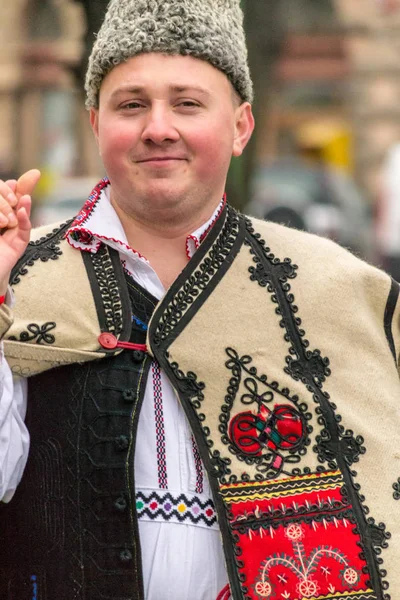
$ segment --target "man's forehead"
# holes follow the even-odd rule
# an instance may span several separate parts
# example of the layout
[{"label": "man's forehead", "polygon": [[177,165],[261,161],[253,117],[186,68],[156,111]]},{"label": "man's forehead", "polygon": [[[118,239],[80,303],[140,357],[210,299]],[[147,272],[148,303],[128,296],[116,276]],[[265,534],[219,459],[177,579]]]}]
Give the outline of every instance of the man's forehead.
[{"label": "man's forehead", "polygon": [[155,96],[160,95],[164,97],[179,94],[194,94],[201,99],[206,100],[213,97],[230,93],[232,86],[225,74],[207,62],[203,60],[189,56],[173,55],[168,55],[160,53],[143,53],[120,63],[113,68],[105,78],[102,84],[102,90],[109,97],[122,96],[128,94]]}]

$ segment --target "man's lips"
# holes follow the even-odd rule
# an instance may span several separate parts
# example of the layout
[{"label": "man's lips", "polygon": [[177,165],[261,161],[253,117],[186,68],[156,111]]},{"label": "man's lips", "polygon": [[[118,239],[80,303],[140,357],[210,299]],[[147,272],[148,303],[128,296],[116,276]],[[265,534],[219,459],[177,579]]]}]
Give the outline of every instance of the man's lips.
[{"label": "man's lips", "polygon": [[178,161],[182,161],[186,160],[186,159],[182,157],[168,156],[164,156],[162,157],[150,157],[142,159],[137,160],[136,162],[139,163],[158,162],[162,163],[163,162]]}]

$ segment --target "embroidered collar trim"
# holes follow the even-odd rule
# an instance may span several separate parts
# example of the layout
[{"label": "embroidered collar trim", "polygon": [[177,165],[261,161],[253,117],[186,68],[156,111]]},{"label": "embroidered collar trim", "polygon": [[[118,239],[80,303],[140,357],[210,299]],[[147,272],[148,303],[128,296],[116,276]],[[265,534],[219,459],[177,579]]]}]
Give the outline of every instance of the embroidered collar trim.
[{"label": "embroidered collar trim", "polygon": [[186,243],[186,253],[189,260],[193,255],[221,215],[225,207],[226,203],[226,194],[224,194],[222,199],[220,203],[209,220],[194,232],[187,236]]},{"label": "embroidered collar trim", "polygon": [[[148,263],[147,259],[137,251],[129,246],[125,233],[112,205],[109,201],[109,190],[110,182],[108,178],[103,178],[95,187],[89,196],[81,210],[72,223],[66,233],[66,239],[71,246],[85,252],[97,253],[103,241],[118,251],[122,251]],[[189,260],[191,258],[221,215],[226,204],[226,193],[220,203],[209,220],[187,237],[186,242],[186,253]],[[97,209],[100,204],[101,210]]]}]

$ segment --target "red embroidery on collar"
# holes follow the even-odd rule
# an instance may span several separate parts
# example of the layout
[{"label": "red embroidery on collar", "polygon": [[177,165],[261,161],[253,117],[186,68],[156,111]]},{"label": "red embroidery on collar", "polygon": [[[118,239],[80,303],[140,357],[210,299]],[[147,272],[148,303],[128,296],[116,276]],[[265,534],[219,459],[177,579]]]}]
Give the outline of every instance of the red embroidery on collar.
[{"label": "red embroidery on collar", "polygon": [[[112,241],[131,251],[140,258],[147,261],[146,257],[128,245],[114,238],[97,234],[82,226],[88,219],[93,212],[97,204],[104,189],[110,185],[110,180],[106,177],[95,186],[81,210],[67,231],[66,238],[68,242],[72,247],[76,248],[71,240],[79,244],[86,245],[89,247],[78,248],[82,251],[96,253],[101,245],[100,240]],[[226,194],[224,194],[222,203],[218,211],[207,228],[202,234],[199,239],[194,235],[188,235],[186,239],[186,254],[189,261],[193,254],[190,250],[189,241],[194,243],[196,251],[205,238],[221,215],[226,205]],[[93,243],[94,237],[100,241]]]},{"label": "red embroidery on collar", "polygon": [[[112,237],[104,236],[97,234],[82,226],[92,213],[98,203],[103,190],[111,184],[108,178],[103,178],[95,187],[89,196],[81,210],[71,225],[66,235],[67,241],[72,247],[77,248],[70,242],[72,240],[83,245],[88,245],[88,248],[80,248],[81,251],[91,252],[96,253],[101,245],[101,240],[112,241],[137,255],[140,258],[147,260],[141,253],[132,248],[128,245]],[[94,238],[97,238],[98,243],[92,244]]]},{"label": "red embroidery on collar", "polygon": [[223,196],[223,201],[217,213],[214,218],[200,238],[200,243],[203,241],[210,231],[221,215],[226,205],[227,199],[226,192]]},{"label": "red embroidery on collar", "polygon": [[102,190],[106,188],[110,183],[109,178],[104,178],[98,183],[92,191],[81,210],[71,225],[70,230],[78,226],[80,227],[87,219],[93,211],[101,195]]},{"label": "red embroidery on collar", "polygon": [[189,246],[190,241],[193,241],[196,250],[198,249],[200,244],[199,241],[196,236],[192,235],[188,235],[186,239],[186,254],[189,261],[193,255],[192,251],[191,253],[190,244]]},{"label": "red embroidery on collar", "polygon": [[226,203],[226,194],[224,194],[221,205],[212,220],[207,227],[205,231],[201,234],[199,238],[197,236],[192,234],[187,236],[186,241],[186,254],[189,261],[192,257],[195,252],[191,252],[190,241],[194,242],[195,250],[197,250],[200,246],[200,245],[206,237],[216,222],[220,217],[225,207]]},{"label": "red embroidery on collar", "polygon": [[[95,237],[99,240],[96,246],[90,246],[87,248],[78,248],[84,252],[91,252],[96,253],[101,245],[101,240],[114,242],[124,248],[132,252],[140,258],[148,262],[145,256],[128,245],[114,238],[97,234],[93,234],[90,230],[82,229],[83,230],[73,231],[72,233],[70,229],[67,233],[67,241],[72,247],[77,248],[71,242],[69,238],[70,237],[75,241],[79,243],[86,244],[90,244],[93,238]],[[80,235],[78,239],[72,234],[78,233],[79,234],[82,232],[89,241],[84,241]]]}]

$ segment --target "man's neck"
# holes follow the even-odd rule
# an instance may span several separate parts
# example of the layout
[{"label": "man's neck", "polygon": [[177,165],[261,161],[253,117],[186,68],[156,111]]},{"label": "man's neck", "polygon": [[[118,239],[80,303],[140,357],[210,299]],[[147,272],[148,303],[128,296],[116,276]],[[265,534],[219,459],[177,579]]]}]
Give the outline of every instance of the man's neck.
[{"label": "man's neck", "polygon": [[178,276],[187,263],[187,258],[185,249],[186,235],[182,234],[168,237],[153,229],[145,229],[130,221],[127,225],[123,224],[129,245],[146,258],[157,274],[165,289],[168,289]]},{"label": "man's neck", "polygon": [[200,215],[191,215],[185,223],[181,219],[179,223],[163,223],[159,221],[149,222],[143,222],[131,215],[126,214],[116,203],[112,202],[124,229],[129,246],[146,258],[159,277],[165,289],[169,288],[181,272],[188,262],[186,251],[186,241],[188,236],[204,224],[212,215],[215,210],[216,206]]}]

